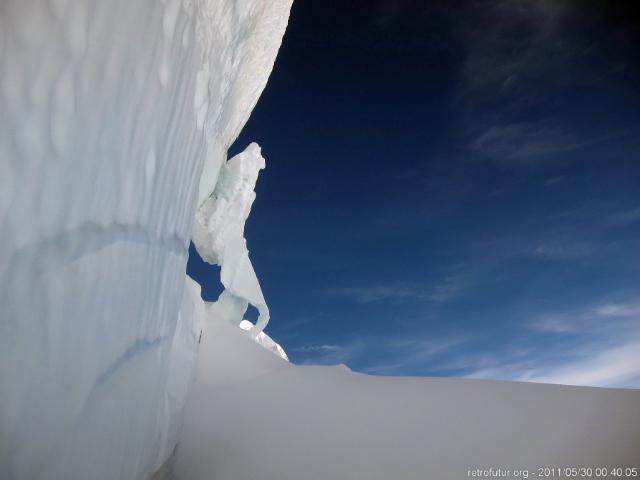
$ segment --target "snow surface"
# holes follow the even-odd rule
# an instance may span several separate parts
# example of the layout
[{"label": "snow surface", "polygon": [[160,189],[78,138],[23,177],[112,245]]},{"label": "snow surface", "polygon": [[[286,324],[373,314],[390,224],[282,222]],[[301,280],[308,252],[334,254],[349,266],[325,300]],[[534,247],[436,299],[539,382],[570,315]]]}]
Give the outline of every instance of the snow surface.
[{"label": "snow surface", "polygon": [[536,473],[539,466],[638,466],[640,462],[640,391],[465,379],[377,377],[354,373],[345,367],[306,367],[292,365],[265,351],[223,319],[207,315],[196,380],[188,400],[183,433],[172,465],[168,466],[164,478],[199,480],[209,478],[280,480],[370,479],[441,480],[469,478],[467,471],[479,468],[527,469]]},{"label": "snow surface", "polygon": [[0,479],[147,479],[165,460],[177,441],[181,411],[197,352],[198,325],[205,307],[197,304],[197,289],[184,278],[195,209],[213,192],[229,146],[242,128],[267,81],[287,22],[291,0],[1,0],[0,5],[0,363]]}]

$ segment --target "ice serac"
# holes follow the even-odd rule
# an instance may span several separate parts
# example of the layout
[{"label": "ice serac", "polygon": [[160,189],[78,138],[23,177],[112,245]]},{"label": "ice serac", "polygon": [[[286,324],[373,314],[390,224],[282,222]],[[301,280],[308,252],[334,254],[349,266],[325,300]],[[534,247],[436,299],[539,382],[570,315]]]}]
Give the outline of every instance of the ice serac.
[{"label": "ice serac", "polygon": [[269,319],[269,312],[257,277],[252,265],[244,236],[245,224],[256,196],[254,190],[259,171],[265,167],[265,162],[258,145],[252,142],[245,150],[228,161],[222,167],[214,190],[197,210],[193,233],[193,243],[205,262],[221,266],[221,280],[225,289],[219,301],[221,307],[229,309],[223,316],[238,326],[250,303],[259,311],[259,317],[255,326],[250,329],[250,334],[255,338],[262,332]]},{"label": "ice serac", "polygon": [[228,149],[247,119],[269,76],[288,18],[291,0],[3,0],[0,4],[0,304],[0,479],[146,479],[173,447],[180,424],[179,415],[198,346],[196,336],[201,315],[196,287],[185,280],[187,253],[196,208],[213,192]]}]

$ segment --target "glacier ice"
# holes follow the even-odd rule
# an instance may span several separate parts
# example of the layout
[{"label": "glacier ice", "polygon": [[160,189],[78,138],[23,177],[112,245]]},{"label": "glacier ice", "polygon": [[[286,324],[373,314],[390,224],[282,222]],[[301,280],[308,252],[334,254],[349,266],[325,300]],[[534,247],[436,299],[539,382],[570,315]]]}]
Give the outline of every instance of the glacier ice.
[{"label": "glacier ice", "polygon": [[198,208],[193,230],[193,242],[200,256],[208,263],[221,265],[221,280],[225,289],[218,302],[230,311],[226,315],[228,320],[239,325],[249,304],[253,305],[259,312],[258,322],[249,330],[252,336],[257,337],[268,323],[269,313],[258,279],[251,263],[244,235],[244,227],[255,198],[254,190],[259,171],[266,166],[258,145],[252,142],[245,150],[228,161],[221,168],[216,186],[210,196]]},{"label": "glacier ice", "polygon": [[206,316],[206,311],[200,296],[200,286],[190,278],[186,276],[183,298],[175,331],[172,339],[169,368],[162,399],[163,403],[158,413],[158,421],[160,428],[160,434],[156,440],[159,446],[157,456],[152,471],[157,471],[170,455],[178,442],[182,423],[182,417],[188,393],[195,375],[199,347]]},{"label": "glacier ice", "polygon": [[228,148],[248,118],[269,76],[288,18],[291,0],[2,0],[0,8],[0,248],[0,479],[128,479],[147,478],[175,443],[187,381],[197,353],[195,337],[201,310],[194,286],[185,281],[187,251],[196,209],[213,191]]}]

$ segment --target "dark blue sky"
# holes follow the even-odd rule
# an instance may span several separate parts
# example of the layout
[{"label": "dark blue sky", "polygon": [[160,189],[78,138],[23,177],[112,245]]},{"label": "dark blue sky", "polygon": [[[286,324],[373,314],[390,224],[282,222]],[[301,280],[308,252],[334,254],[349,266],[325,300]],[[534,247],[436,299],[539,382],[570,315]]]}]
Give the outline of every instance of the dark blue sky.
[{"label": "dark blue sky", "polygon": [[[257,184],[257,198],[246,228],[249,251],[273,315],[266,332],[281,343],[295,363],[345,363],[355,370],[377,374],[406,375],[444,375],[552,381],[598,385],[640,386],[640,17],[633,2],[532,0],[458,2],[299,0],[293,6],[289,26],[269,84],[230,155],[257,140],[268,163]],[[188,272],[206,286],[203,297],[214,300],[220,290],[217,267],[208,269],[191,257]]]}]

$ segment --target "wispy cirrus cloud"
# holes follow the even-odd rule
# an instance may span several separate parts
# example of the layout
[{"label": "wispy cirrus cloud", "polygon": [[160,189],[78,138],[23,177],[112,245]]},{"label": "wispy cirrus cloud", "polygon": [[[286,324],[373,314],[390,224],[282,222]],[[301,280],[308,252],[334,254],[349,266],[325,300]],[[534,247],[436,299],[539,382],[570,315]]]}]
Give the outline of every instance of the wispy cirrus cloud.
[{"label": "wispy cirrus cloud", "polygon": [[356,339],[354,341],[342,344],[306,344],[287,349],[292,354],[291,357],[296,358],[299,363],[303,365],[327,365],[350,364],[364,347],[362,343]]},{"label": "wispy cirrus cloud", "polygon": [[301,356],[301,364],[317,364],[330,365],[343,363],[369,374],[384,375],[406,374],[409,370],[425,370],[431,364],[437,363],[442,356],[448,355],[462,347],[471,338],[467,335],[448,336],[438,335],[429,335],[422,332],[413,334],[405,332],[401,335],[384,336],[369,333],[357,334],[347,341],[339,344],[305,344],[288,350]]},{"label": "wispy cirrus cloud", "polygon": [[597,249],[596,245],[586,242],[574,242],[558,243],[548,243],[540,244],[534,249],[533,254],[535,257],[552,260],[570,260],[592,256]]},{"label": "wispy cirrus cloud", "polygon": [[562,364],[522,373],[517,380],[541,383],[547,383],[609,387],[617,387],[632,386],[636,388],[640,387],[640,341],[630,341],[596,351],[591,355]]},{"label": "wispy cirrus cloud", "polygon": [[637,317],[640,322],[640,302],[629,302],[627,303],[615,303],[605,304],[596,308],[595,311],[598,316],[603,317],[609,317],[624,318]]},{"label": "wispy cirrus cloud", "polygon": [[640,207],[636,208],[633,208],[616,213],[614,217],[616,223],[621,224],[629,224],[637,222],[640,222]]},{"label": "wispy cirrus cloud", "polygon": [[385,301],[401,301],[406,300],[422,302],[442,303],[453,299],[459,295],[469,286],[471,281],[468,273],[456,273],[445,275],[437,280],[422,285],[397,283],[333,287],[322,289],[321,293],[330,296],[348,298],[363,304]]},{"label": "wispy cirrus cloud", "polygon": [[386,345],[386,349],[390,351],[383,359],[373,362],[364,369],[365,373],[380,375],[394,375],[411,370],[418,370],[427,368],[431,365],[435,365],[441,361],[442,356],[451,354],[462,347],[470,338],[469,336],[460,335],[439,337],[393,339]]},{"label": "wispy cirrus cloud", "polygon": [[442,303],[452,300],[462,294],[465,289],[470,287],[472,283],[471,276],[468,272],[464,273],[458,273],[445,276],[437,283],[433,286],[428,297],[431,302],[438,303]]},{"label": "wispy cirrus cloud", "polygon": [[552,314],[550,315],[545,315],[529,324],[528,328],[534,332],[559,334],[564,333],[575,332],[579,327],[572,318],[561,314]]},{"label": "wispy cirrus cloud", "polygon": [[640,303],[634,300],[620,302],[605,303],[572,311],[546,314],[525,325],[530,332],[555,337],[557,341],[553,343],[535,336],[530,337],[528,343],[535,345],[545,345],[548,350],[541,356],[536,348],[518,355],[508,351],[483,362],[482,368],[471,368],[466,375],[471,378],[502,379],[546,383],[591,386],[640,388]]},{"label": "wispy cirrus cloud", "polygon": [[[624,115],[610,115],[615,110],[624,112],[629,105],[619,103],[619,97],[604,92],[601,86],[607,76],[626,71],[633,47],[608,48],[610,38],[625,38],[615,44],[633,45],[635,28],[615,23],[615,34],[611,31],[613,24],[605,22],[609,7],[602,5],[587,5],[569,0],[487,0],[476,3],[468,20],[460,29],[460,42],[465,51],[457,102],[462,109],[464,140],[470,151],[482,157],[514,163],[535,164],[555,155],[574,151],[611,141],[632,143],[638,134],[638,125],[630,126]],[[609,95],[602,103],[594,102],[577,108],[571,99],[577,87],[590,92],[594,98]],[[592,28],[582,31],[572,28],[572,21],[578,15]],[[602,40],[586,33],[605,28],[609,34]],[[636,91],[636,82],[623,80],[626,87]]]},{"label": "wispy cirrus cloud", "polygon": [[545,118],[513,123],[509,118],[505,118],[489,124],[470,142],[471,149],[485,156],[502,160],[527,162],[539,160],[550,155],[577,150],[613,140],[618,140],[637,135],[639,128],[623,128],[607,132],[603,134],[585,136],[583,132],[579,133],[556,118]]},{"label": "wispy cirrus cloud", "polygon": [[581,386],[627,388],[640,388],[640,341],[636,340],[621,342],[612,346],[599,348],[595,347],[572,357],[547,362],[543,359],[517,359],[489,366],[473,371],[466,375],[469,378],[511,380],[538,383],[546,383]]},{"label": "wispy cirrus cloud", "polygon": [[350,286],[326,288],[322,290],[325,295],[350,298],[360,303],[369,303],[387,300],[396,300],[405,299],[422,300],[426,298],[426,292],[415,288],[397,285],[373,285],[369,286]]},{"label": "wispy cirrus cloud", "polygon": [[311,352],[315,353],[320,352],[331,352],[338,351],[344,349],[341,346],[333,344],[322,344],[318,345],[314,344],[306,344],[308,345],[303,345],[293,348],[292,351],[301,352]]},{"label": "wispy cirrus cloud", "polygon": [[555,185],[560,184],[566,180],[566,176],[555,176],[557,177],[552,177],[545,180],[544,182],[544,186],[546,187],[550,187]]},{"label": "wispy cirrus cloud", "polygon": [[563,312],[555,312],[542,315],[526,325],[529,330],[545,333],[564,333],[579,332],[583,334],[609,333],[613,337],[625,331],[637,321],[637,332],[633,328],[630,334],[640,336],[640,302],[630,300],[625,302],[615,302],[598,304],[594,306]]},{"label": "wispy cirrus cloud", "polygon": [[[564,0],[554,1],[538,0],[500,1],[491,0],[477,3],[474,16],[470,17],[470,24],[461,32],[462,40],[467,49],[467,53],[462,70],[467,87],[475,89],[490,86],[500,85],[504,88],[509,88],[522,77],[528,77],[547,69],[551,61],[560,61],[558,54],[563,53],[563,57],[571,54],[571,47],[563,44],[557,45],[551,44],[547,41],[556,34],[563,17],[570,7],[571,2]],[[554,56],[549,56],[550,51],[556,52]]]},{"label": "wispy cirrus cloud", "polygon": [[370,333],[354,334],[347,342],[306,344],[288,349],[297,355],[301,364],[345,364],[356,370],[373,375],[426,374],[465,376],[471,378],[495,379],[591,386],[640,388],[640,304],[633,295],[625,300],[602,302],[571,310],[543,313],[522,324],[521,335],[499,348],[490,347],[489,337],[476,333],[460,334],[430,334],[426,332],[405,330],[400,334],[388,336]]}]

